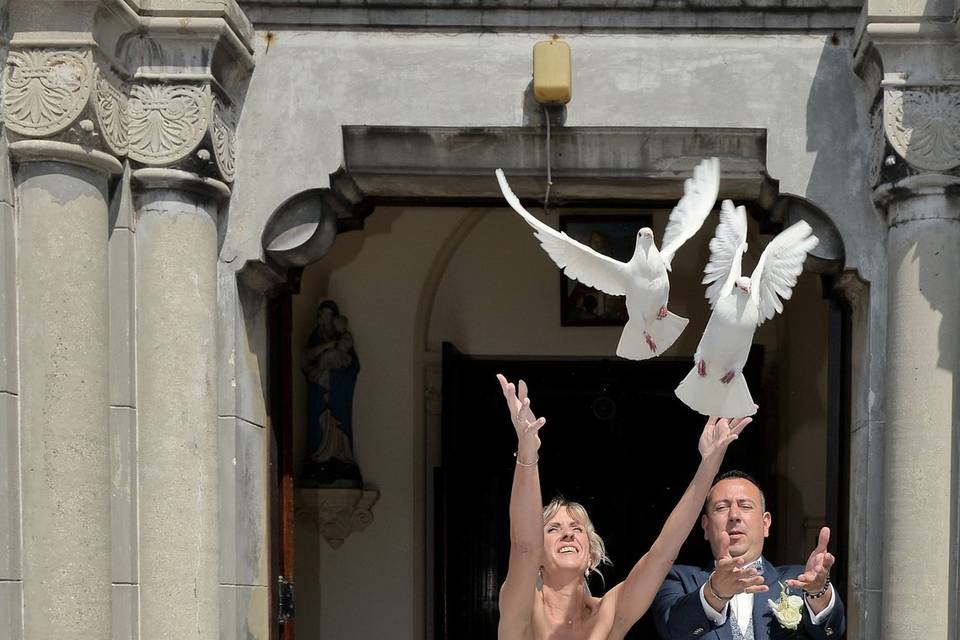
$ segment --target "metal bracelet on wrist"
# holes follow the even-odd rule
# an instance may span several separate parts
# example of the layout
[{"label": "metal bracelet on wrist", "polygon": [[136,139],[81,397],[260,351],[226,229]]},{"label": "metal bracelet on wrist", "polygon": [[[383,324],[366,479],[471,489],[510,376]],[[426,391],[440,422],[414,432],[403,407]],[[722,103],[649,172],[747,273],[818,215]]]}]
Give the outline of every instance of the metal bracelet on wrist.
[{"label": "metal bracelet on wrist", "polygon": [[532,467],[538,464],[539,458],[538,454],[534,461],[529,463],[525,463],[521,461],[518,455],[519,452],[514,452],[514,456],[516,460],[516,465],[523,467]]},{"label": "metal bracelet on wrist", "polygon": [[717,593],[714,588],[712,584],[712,577],[714,576],[715,572],[708,577],[707,583],[706,583],[712,595],[718,600],[725,602],[729,602],[733,596],[727,597],[722,596]]}]

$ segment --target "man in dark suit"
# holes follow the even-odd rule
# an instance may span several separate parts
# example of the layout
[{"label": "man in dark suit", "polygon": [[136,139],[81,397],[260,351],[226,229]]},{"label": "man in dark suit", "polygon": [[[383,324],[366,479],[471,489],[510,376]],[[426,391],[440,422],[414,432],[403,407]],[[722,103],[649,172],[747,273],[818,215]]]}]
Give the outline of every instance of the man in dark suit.
[{"label": "man in dark suit", "polygon": [[[845,630],[844,607],[830,583],[829,573],[835,559],[827,550],[829,528],[821,529],[817,547],[810,555],[805,565],[774,566],[762,557],[764,539],[768,536],[772,518],[766,510],[763,492],[754,480],[744,472],[730,471],[717,477],[708,495],[701,524],[716,561],[711,571],[689,566],[675,565],[664,581],[651,608],[659,634],[665,640],[707,639],[712,640],[773,640],[783,638],[832,639],[841,637]],[[792,611],[777,616],[770,605],[781,597],[780,583],[786,585],[794,596]]]}]

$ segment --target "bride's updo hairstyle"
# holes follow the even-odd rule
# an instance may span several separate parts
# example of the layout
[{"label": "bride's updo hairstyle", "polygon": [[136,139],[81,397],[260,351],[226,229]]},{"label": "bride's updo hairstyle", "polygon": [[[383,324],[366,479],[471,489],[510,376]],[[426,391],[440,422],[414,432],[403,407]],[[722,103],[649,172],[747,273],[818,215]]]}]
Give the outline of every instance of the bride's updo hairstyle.
[{"label": "bride's updo hairstyle", "polygon": [[569,501],[562,497],[558,496],[545,506],[543,512],[543,524],[546,525],[548,521],[556,515],[561,508],[566,508],[578,520],[584,525],[589,543],[589,565],[587,574],[600,573],[598,569],[600,564],[613,564],[606,553],[605,545],[601,537],[596,531],[592,522],[584,506],[577,502]]}]

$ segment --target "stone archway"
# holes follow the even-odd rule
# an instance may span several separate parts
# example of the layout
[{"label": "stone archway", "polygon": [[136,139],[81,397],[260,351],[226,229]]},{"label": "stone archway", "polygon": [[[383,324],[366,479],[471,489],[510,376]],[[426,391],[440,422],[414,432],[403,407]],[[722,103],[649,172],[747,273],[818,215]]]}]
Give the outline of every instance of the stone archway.
[{"label": "stone archway", "polygon": [[[542,194],[542,142],[536,130],[517,128],[437,128],[343,127],[343,165],[329,176],[329,187],[304,191],[288,199],[270,218],[262,238],[264,260],[247,264],[244,274],[274,274],[269,278],[278,283],[284,271],[294,272],[321,258],[332,245],[337,233],[363,227],[363,221],[378,206],[401,205],[436,206],[499,206],[502,198],[492,177],[493,168],[504,166],[519,196],[532,203]],[[721,195],[746,203],[764,230],[773,230],[802,218],[810,222],[822,240],[810,266],[832,279],[840,275],[845,260],[844,243],[828,214],[803,198],[778,193],[777,182],[765,172],[765,134],[762,130],[610,128],[571,128],[559,131],[553,142],[556,155],[554,199],[566,205],[623,206],[641,201],[668,202],[678,197],[686,174],[704,155],[720,155],[724,169]],[[423,290],[418,311],[420,353],[426,339],[428,312],[433,293]],[[425,449],[423,426],[427,409],[420,406],[415,451]],[[441,252],[449,258],[468,232],[456,232]],[[422,508],[415,516],[420,547],[425,543],[425,515]],[[422,492],[429,478],[420,477],[418,491]],[[428,390],[421,379],[417,398]],[[436,288],[443,268],[431,280]],[[832,454],[843,453],[843,447],[834,447]],[[664,158],[655,157],[655,149],[665,154]]]}]

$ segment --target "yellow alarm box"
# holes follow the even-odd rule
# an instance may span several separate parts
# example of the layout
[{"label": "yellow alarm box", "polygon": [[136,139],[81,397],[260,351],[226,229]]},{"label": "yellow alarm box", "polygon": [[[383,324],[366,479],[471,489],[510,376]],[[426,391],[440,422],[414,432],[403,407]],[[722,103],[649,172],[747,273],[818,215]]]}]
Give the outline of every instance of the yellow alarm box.
[{"label": "yellow alarm box", "polygon": [[571,58],[569,45],[565,42],[557,39],[535,43],[533,51],[533,79],[534,97],[540,104],[565,104],[569,102],[572,94],[571,81]]}]

